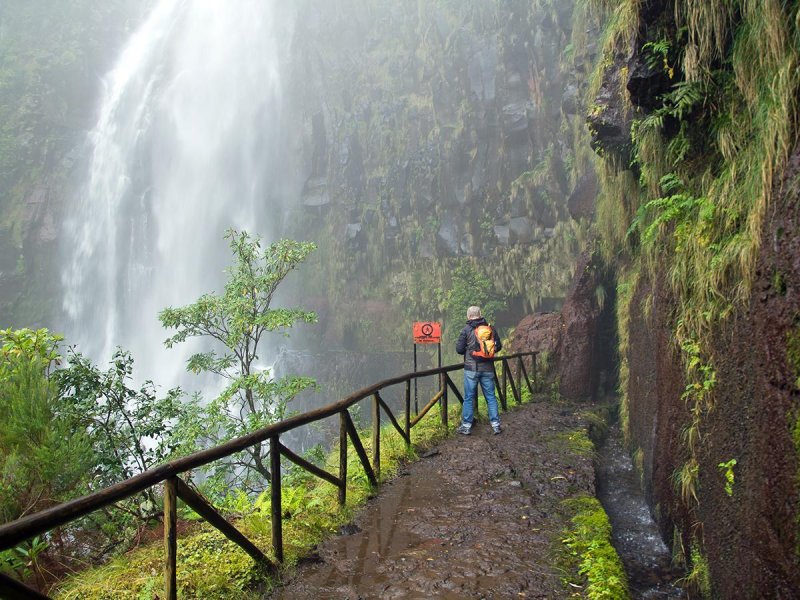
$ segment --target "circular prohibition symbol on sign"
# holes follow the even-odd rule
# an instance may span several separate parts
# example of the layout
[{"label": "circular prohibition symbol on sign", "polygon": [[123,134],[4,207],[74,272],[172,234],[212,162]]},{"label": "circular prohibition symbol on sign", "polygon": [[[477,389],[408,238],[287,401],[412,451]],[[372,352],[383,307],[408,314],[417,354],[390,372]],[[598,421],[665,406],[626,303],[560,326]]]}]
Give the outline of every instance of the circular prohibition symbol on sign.
[{"label": "circular prohibition symbol on sign", "polygon": [[437,322],[414,322],[413,327],[413,333],[414,343],[419,344],[433,344],[441,342],[441,324]]}]

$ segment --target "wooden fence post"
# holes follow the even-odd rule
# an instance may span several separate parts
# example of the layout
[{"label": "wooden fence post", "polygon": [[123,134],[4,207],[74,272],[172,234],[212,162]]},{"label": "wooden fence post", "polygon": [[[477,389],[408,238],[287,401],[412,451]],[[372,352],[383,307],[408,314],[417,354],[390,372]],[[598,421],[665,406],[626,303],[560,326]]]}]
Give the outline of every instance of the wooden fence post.
[{"label": "wooden fence post", "polygon": [[411,397],[411,379],[406,379],[405,402],[405,420],[406,444],[407,448],[411,448],[411,422],[410,409],[411,405],[410,401]]},{"label": "wooden fence post", "polygon": [[442,424],[446,429],[448,426],[448,390],[446,380],[446,374],[441,372],[440,377],[440,386],[442,391],[441,406],[441,418]]},{"label": "wooden fence post", "polygon": [[[494,380],[501,407],[502,407],[503,411],[507,411],[507,404],[505,390],[505,379],[504,377],[502,387],[496,371],[496,363],[493,363]],[[505,373],[503,370],[503,376]]]},{"label": "wooden fence post", "polygon": [[177,554],[177,488],[175,477],[170,477],[164,483],[164,492],[163,496],[164,508],[164,514],[163,518],[164,526],[165,558],[165,599],[170,600],[177,600],[177,592],[176,562]]},{"label": "wooden fence post", "polygon": [[279,436],[273,436],[269,438],[270,440],[270,473],[271,477],[270,488],[271,496],[272,544],[276,562],[282,563],[284,558],[283,553],[282,522],[282,501],[281,478],[280,451]]},{"label": "wooden fence post", "polygon": [[346,409],[340,413],[339,460],[339,478],[343,485],[339,488],[338,499],[339,504],[343,506],[346,502],[347,461],[347,426]]},{"label": "wooden fence post", "polygon": [[377,393],[373,394],[372,407],[372,435],[373,457],[373,470],[375,474],[376,480],[380,480],[380,436],[381,418],[380,407]]}]

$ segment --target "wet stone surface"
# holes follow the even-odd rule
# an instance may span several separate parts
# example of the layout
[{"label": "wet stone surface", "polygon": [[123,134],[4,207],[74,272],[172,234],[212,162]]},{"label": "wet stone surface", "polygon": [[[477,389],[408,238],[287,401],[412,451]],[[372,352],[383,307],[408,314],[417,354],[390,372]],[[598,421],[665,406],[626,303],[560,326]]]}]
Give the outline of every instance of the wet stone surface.
[{"label": "wet stone surface", "polygon": [[458,436],[442,442],[437,452],[408,466],[391,482],[383,485],[380,495],[361,510],[352,527],[321,545],[317,562],[300,565],[286,578],[285,586],[275,591],[273,598],[564,598],[567,594],[554,563],[554,545],[566,522],[559,505],[563,499],[582,493],[594,494],[594,476],[591,458],[570,452],[564,442],[567,432],[586,427],[574,409],[569,406],[535,403],[503,415],[503,434],[494,437],[485,419],[475,425],[471,436]]},{"label": "wet stone surface", "polygon": [[632,600],[646,600],[662,598],[686,598],[686,592],[675,583],[686,574],[672,565],[672,555],[662,538],[657,525],[652,516],[640,487],[637,473],[630,457],[623,447],[622,435],[616,426],[598,451],[597,474],[597,492],[612,525],[612,541],[626,568]]}]

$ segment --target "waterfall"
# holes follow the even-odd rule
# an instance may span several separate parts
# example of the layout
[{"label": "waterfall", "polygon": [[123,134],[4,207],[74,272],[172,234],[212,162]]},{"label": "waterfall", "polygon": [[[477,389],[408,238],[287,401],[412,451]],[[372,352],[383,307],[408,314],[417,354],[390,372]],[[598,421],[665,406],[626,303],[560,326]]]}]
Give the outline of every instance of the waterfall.
[{"label": "waterfall", "polygon": [[151,11],[125,45],[112,71],[105,76],[96,125],[89,135],[85,182],[65,224],[63,260],[63,306],[67,319],[67,340],[97,363],[106,365],[116,345],[132,351],[138,379],[150,379],[165,387],[181,382],[191,344],[167,351],[162,344],[167,335],[156,316],[164,307],[188,304],[205,292],[221,292],[230,253],[222,234],[229,226],[273,237],[282,213],[281,200],[288,186],[281,162],[281,57],[291,33],[291,11],[274,0],[156,0]]}]

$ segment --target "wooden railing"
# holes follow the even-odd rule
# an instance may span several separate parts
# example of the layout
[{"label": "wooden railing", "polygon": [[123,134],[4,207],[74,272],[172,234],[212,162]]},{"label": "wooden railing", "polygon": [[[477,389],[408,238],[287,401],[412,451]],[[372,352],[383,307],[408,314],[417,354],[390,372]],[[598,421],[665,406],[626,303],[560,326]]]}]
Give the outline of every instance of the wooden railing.
[{"label": "wooden railing", "polygon": [[[268,571],[276,571],[283,558],[281,475],[281,456],[338,488],[338,502],[343,505],[346,500],[348,438],[354,448],[370,484],[377,486],[380,476],[381,409],[406,443],[411,446],[411,431],[438,402],[442,424],[448,426],[448,389],[463,404],[463,397],[448,374],[463,369],[463,363],[403,375],[377,383],[325,407],[295,416],[220,445],[161,465],[99,491],[0,526],[0,551],[15,547],[21,542],[71,522],[163,482],[165,561],[165,599],[177,598],[176,571],[177,539],[177,498],[181,499],[193,510],[241,548]],[[270,445],[270,475],[272,541],[274,561],[269,558],[211,506],[209,502],[178,477],[182,473],[204,466],[267,440]],[[299,456],[281,443],[280,436],[299,427],[339,415],[339,468],[336,476]],[[494,358],[503,365],[500,378],[495,367],[494,377],[501,409],[508,410],[507,386],[511,388],[514,399],[520,403],[523,379],[531,393],[534,389],[523,359],[530,358],[534,375],[536,370],[536,352],[527,352]],[[368,456],[351,416],[350,408],[357,403],[372,396],[372,461]],[[411,380],[439,376],[439,390],[415,416],[411,416]],[[47,597],[0,572],[0,597],[13,600]],[[404,413],[402,426],[379,392],[387,387],[405,383]],[[510,364],[511,360],[516,362],[516,379]]]}]

